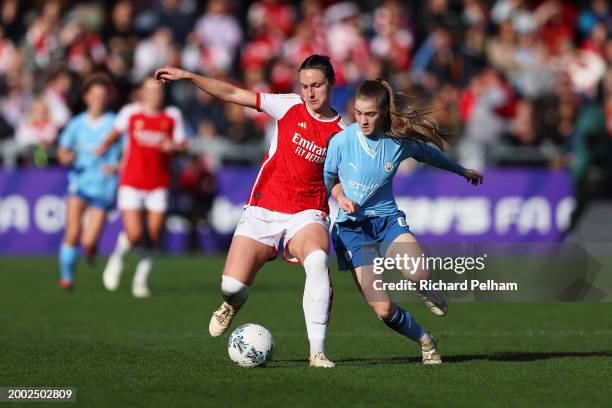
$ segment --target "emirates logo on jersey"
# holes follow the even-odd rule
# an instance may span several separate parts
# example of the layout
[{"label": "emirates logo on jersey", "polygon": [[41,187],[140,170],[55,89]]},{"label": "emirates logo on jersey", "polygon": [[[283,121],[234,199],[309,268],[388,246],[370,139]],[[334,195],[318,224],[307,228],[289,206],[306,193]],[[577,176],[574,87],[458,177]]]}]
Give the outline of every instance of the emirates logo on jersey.
[{"label": "emirates logo on jersey", "polygon": [[165,132],[158,131],[144,130],[138,130],[133,133],[135,138],[138,142],[140,144],[144,146],[153,147],[159,147],[162,142],[167,136]]},{"label": "emirates logo on jersey", "polygon": [[325,156],[328,148],[319,146],[312,141],[306,139],[296,132],[292,138],[292,142],[296,145],[295,149],[295,153],[299,156],[304,158],[309,161],[314,163],[321,164],[325,161]]}]

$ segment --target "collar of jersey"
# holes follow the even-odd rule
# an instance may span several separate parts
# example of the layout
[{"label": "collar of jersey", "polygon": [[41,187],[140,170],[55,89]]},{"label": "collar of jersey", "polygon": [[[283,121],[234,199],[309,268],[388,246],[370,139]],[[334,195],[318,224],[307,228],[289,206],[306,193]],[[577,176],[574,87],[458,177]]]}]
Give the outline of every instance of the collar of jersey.
[{"label": "collar of jersey", "polygon": [[331,119],[326,120],[324,119],[320,119],[314,116],[313,112],[310,109],[306,101],[303,101],[304,105],[305,106],[307,111],[313,119],[314,119],[321,122],[333,122],[337,120],[339,116],[336,111],[336,116]]},{"label": "collar of jersey", "polygon": [[376,155],[378,151],[379,151],[382,144],[383,138],[380,138],[374,149],[370,148],[370,147],[365,139],[365,135],[359,130],[358,129],[357,133],[361,146],[370,157],[375,158]]},{"label": "collar of jersey", "polygon": [[104,112],[101,116],[94,120],[91,117],[87,111],[86,113],[86,121],[89,126],[94,129],[97,129],[103,126],[105,122],[107,114],[107,112]]}]

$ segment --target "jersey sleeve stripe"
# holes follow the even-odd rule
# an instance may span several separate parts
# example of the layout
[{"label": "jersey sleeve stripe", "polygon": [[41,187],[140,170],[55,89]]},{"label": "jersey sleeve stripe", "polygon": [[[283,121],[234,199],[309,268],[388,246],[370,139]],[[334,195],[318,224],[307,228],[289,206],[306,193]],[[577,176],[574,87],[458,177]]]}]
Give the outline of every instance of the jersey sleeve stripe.
[{"label": "jersey sleeve stripe", "polygon": [[257,111],[261,112],[261,97],[259,92],[257,92],[256,95],[256,107]]}]

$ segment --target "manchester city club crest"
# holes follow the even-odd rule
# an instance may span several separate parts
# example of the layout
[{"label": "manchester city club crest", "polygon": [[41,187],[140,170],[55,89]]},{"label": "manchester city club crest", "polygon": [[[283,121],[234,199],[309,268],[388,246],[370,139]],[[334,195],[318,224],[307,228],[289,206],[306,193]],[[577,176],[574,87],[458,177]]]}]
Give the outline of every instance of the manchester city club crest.
[{"label": "manchester city club crest", "polygon": [[384,166],[384,170],[387,172],[391,172],[393,169],[393,163],[389,161],[387,161]]}]

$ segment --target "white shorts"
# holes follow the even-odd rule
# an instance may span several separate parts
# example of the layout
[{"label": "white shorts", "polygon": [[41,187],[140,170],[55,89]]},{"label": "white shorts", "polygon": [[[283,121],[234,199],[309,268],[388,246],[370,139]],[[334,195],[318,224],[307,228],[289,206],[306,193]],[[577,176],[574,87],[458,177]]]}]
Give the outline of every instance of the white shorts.
[{"label": "white shorts", "polygon": [[253,206],[246,206],[234,234],[248,237],[264,244],[275,248],[277,254],[282,241],[285,249],[283,256],[284,259],[292,263],[298,263],[298,260],[290,254],[286,250],[292,237],[301,229],[309,224],[320,224],[327,230],[329,230],[330,221],[328,215],[321,211],[317,210],[306,210],[293,214],[288,214],[269,210],[261,207]]},{"label": "white shorts", "polygon": [[140,210],[144,209],[156,212],[165,212],[168,206],[168,189],[164,188],[159,188],[152,190],[143,190],[128,186],[120,186],[118,190],[118,206],[119,210]]}]

